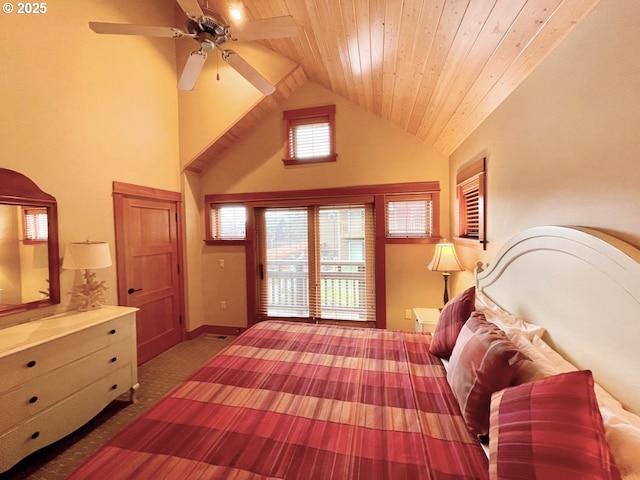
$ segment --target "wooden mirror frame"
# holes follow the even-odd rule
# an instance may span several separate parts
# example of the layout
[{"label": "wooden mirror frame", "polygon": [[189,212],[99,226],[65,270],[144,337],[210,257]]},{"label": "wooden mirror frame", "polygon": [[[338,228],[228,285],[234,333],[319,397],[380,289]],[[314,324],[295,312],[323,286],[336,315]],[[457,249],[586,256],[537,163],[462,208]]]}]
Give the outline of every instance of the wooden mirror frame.
[{"label": "wooden mirror frame", "polygon": [[60,268],[58,234],[57,203],[55,197],[44,192],[31,180],[22,174],[8,169],[0,168],[0,204],[31,207],[43,207],[47,208],[48,238],[49,297],[31,302],[0,307],[0,317],[37,308],[60,304]]}]

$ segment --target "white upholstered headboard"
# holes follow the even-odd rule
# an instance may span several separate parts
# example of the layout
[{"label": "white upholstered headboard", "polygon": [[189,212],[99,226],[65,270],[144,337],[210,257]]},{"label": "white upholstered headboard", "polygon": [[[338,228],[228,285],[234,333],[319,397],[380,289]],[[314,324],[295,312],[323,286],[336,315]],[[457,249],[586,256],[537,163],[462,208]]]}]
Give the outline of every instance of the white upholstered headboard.
[{"label": "white upholstered headboard", "polygon": [[529,229],[515,236],[504,245],[489,266],[476,272],[476,287],[481,289],[502,308],[531,322],[548,328],[544,339],[578,368],[592,370],[596,381],[636,414],[640,413],[640,250],[610,235],[588,228],[548,226]]}]

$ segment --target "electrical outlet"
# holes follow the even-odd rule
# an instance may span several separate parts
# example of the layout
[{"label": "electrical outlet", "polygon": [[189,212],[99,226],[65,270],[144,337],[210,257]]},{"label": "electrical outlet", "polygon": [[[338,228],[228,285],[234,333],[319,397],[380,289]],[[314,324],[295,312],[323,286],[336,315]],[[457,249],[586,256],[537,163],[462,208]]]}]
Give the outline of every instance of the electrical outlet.
[{"label": "electrical outlet", "polygon": [[411,309],[406,309],[405,312],[405,319],[412,319],[412,313]]},{"label": "electrical outlet", "polygon": [[227,305],[226,301],[222,300],[220,303],[220,307],[222,310],[226,310],[227,309]]},{"label": "electrical outlet", "polygon": [[224,269],[225,267],[225,260],[223,259],[219,259],[219,268]]}]

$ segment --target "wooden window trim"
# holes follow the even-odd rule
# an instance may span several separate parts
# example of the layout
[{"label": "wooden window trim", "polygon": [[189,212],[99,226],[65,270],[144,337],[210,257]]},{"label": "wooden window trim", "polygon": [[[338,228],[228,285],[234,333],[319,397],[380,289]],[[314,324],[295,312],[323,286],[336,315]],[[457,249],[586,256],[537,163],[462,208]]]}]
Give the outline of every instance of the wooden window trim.
[{"label": "wooden window trim", "polygon": [[[283,111],[284,156],[283,161],[285,166],[293,166],[332,162],[337,161],[335,133],[335,121],[336,105],[321,106],[292,110]],[[325,119],[329,123],[330,133],[330,155],[321,157],[299,158],[291,155],[290,137],[289,132],[296,122],[303,121],[307,119],[312,123],[317,123],[312,120],[319,118]]]},{"label": "wooden window trim", "polygon": [[[485,249],[487,244],[486,235],[486,158],[481,158],[458,171],[456,178],[457,219],[456,234],[454,237],[454,242],[461,245]],[[478,238],[472,237],[467,237],[461,234],[466,230],[467,214],[467,209],[464,192],[470,186],[477,187],[478,193]]]}]

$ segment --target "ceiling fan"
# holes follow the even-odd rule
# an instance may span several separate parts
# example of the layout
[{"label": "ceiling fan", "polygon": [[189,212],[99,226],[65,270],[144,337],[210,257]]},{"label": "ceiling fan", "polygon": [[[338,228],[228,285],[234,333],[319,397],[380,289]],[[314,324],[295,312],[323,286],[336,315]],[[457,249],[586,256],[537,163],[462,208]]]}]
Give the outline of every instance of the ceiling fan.
[{"label": "ceiling fan", "polygon": [[200,49],[192,52],[188,58],[178,83],[178,90],[193,90],[209,52],[216,48],[220,49],[222,58],[226,62],[265,95],[269,95],[275,91],[275,86],[239,55],[232,50],[224,48],[223,44],[228,41],[244,41],[298,36],[302,29],[291,16],[274,17],[245,23],[233,28],[213,17],[209,10],[205,13],[197,0],[176,0],[180,7],[188,17],[185,30],[172,27],[159,27],[97,22],[89,22],[89,27],[98,34],[142,35],[147,36],[177,38],[185,37],[192,38],[200,44]]}]

